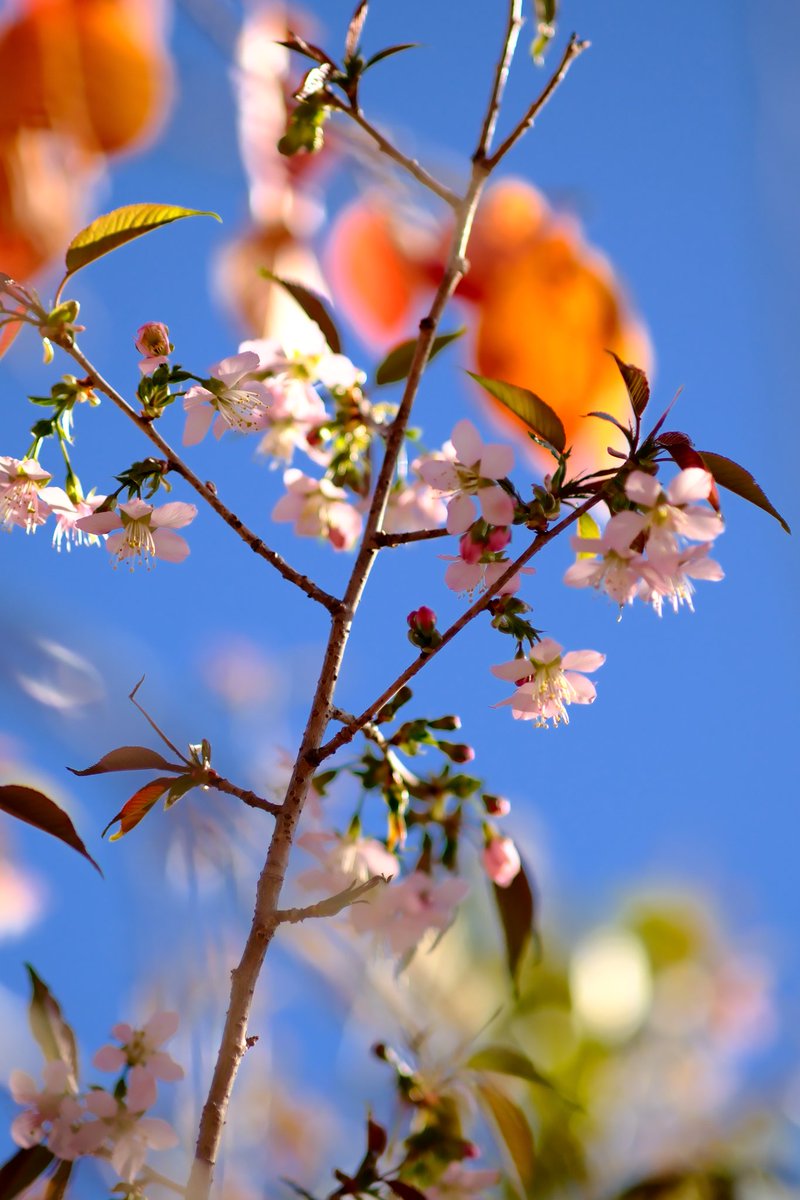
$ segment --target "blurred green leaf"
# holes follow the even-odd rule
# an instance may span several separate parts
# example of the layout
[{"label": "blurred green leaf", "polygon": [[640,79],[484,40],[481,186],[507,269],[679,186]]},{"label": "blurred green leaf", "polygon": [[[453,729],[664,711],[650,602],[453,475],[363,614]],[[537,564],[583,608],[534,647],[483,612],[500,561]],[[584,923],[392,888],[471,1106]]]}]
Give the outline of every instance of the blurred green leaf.
[{"label": "blurred green leaf", "polygon": [[78,1060],[75,1036],[71,1028],[62,1015],[61,1008],[48,987],[30,964],[26,964],[30,979],[32,989],[28,1012],[31,1031],[46,1060],[63,1062],[69,1067],[76,1080],[78,1076]]},{"label": "blurred green leaf", "polygon": [[520,1183],[523,1197],[529,1195],[534,1176],[536,1154],[534,1139],[528,1120],[521,1108],[502,1091],[483,1079],[477,1086],[478,1096],[506,1149]]},{"label": "blurred green leaf", "polygon": [[514,989],[516,990],[524,957],[536,936],[534,895],[523,865],[508,887],[501,888],[493,885],[494,895],[504,934],[508,967]]},{"label": "blurred green leaf", "polygon": [[221,221],[217,213],[161,204],[144,203],[123,206],[97,218],[73,238],[67,250],[66,261],[67,278],[94,261],[132,240],[163,226],[184,218],[205,215]]},{"label": "blurred green leaf", "polygon": [[528,426],[536,435],[562,454],[566,445],[566,435],[563,424],[558,416],[538,395],[527,389],[502,381],[482,376],[469,371],[467,373]]},{"label": "blurred green leaf", "polygon": [[[418,340],[414,338],[403,342],[390,351],[378,367],[376,371],[375,381],[377,385],[382,386],[399,382],[406,378],[411,368]],[[453,332],[437,336],[432,343],[429,355],[429,361],[448,345],[463,336],[466,331],[465,327]]]},{"label": "blurred green leaf", "polygon": [[557,15],[557,0],[533,0],[534,8],[537,21],[537,35],[531,47],[531,55],[537,63],[541,63],[543,54],[549,43],[555,35],[555,23]]},{"label": "blurred green leaf", "polygon": [[365,71],[388,57],[412,48],[418,48],[418,43],[407,43],[405,44],[399,44],[388,47],[376,53],[365,63],[364,70]]},{"label": "blurred green leaf", "polygon": [[[593,516],[589,512],[581,514],[578,519],[577,526],[578,536],[582,538],[595,540],[601,538],[601,532],[599,527]],[[584,559],[594,557],[591,551],[582,551],[577,554],[578,559]]]},{"label": "blurred green leaf", "polygon": [[558,1091],[553,1082],[539,1071],[526,1055],[512,1048],[494,1045],[479,1050],[466,1061],[466,1067],[475,1071],[490,1071],[519,1078],[553,1091]]}]

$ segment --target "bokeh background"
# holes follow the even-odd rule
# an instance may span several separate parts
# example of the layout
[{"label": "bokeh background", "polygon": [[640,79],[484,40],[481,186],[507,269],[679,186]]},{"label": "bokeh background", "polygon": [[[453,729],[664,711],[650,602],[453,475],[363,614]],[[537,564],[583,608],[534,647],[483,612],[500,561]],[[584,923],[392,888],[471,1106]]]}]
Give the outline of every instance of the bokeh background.
[{"label": "bokeh background", "polygon": [[[501,698],[487,668],[507,651],[479,621],[419,679],[415,697],[430,714],[457,710],[488,785],[513,801],[508,825],[538,877],[547,970],[564,970],[575,942],[606,926],[624,927],[650,955],[648,972],[664,968],[641,932],[645,910],[697,931],[694,981],[677,983],[672,1034],[657,1025],[650,991],[627,1032],[585,1028],[628,1073],[606,1079],[591,1096],[615,1096],[621,1118],[605,1148],[597,1191],[670,1158],[675,1114],[714,1133],[749,1106],[770,1117],[754,1140],[790,1162],[800,1109],[798,1057],[797,724],[796,547],[775,521],[732,497],[724,499],[728,530],[717,548],[727,581],[699,589],[696,613],[617,612],[604,599],[560,585],[572,553],[565,543],[541,558],[526,591],[537,624],[566,645],[605,651],[597,703],[554,732],[536,731],[490,706]],[[178,1004],[195,1030],[181,1046],[199,1097],[231,954],[245,936],[251,881],[269,831],[222,802],[154,817],[121,844],[101,844],[98,833],[126,798],[124,778],[75,781],[63,768],[88,764],[113,745],[152,740],[126,695],[143,674],[142,699],[178,744],[210,737],[219,769],[247,785],[276,788],[301,729],[325,630],[323,616],[235,542],[212,514],[201,513],[189,532],[193,552],[185,564],[129,573],[90,548],[55,555],[46,535],[2,539],[1,754],[3,777],[40,785],[69,808],[107,879],[41,836],[4,823],[0,887],[0,1067],[36,1065],[24,1028],[25,959],[52,985],[87,1048],[99,1044],[112,1022]],[[797,525],[798,93],[795,56],[800,14],[792,0],[708,0],[691,11],[628,0],[565,0],[558,37],[574,28],[594,43],[527,139],[509,157],[506,171],[537,186],[609,260],[654,345],[654,392],[662,408],[682,386],[674,426],[750,468],[792,525]],[[76,279],[88,356],[128,395],[138,380],[132,334],[145,319],[168,323],[179,360],[200,374],[249,332],[232,312],[222,253],[253,221],[237,131],[235,43],[243,11],[233,4],[186,0],[162,15],[174,68],[173,95],[157,133],[86,175],[83,216],[142,199],[216,210],[225,223],[185,222],[123,250]],[[290,1162],[264,1168],[271,1179],[288,1171],[304,1104],[313,1106],[322,1129],[360,1120],[369,1091],[384,1079],[364,1049],[380,1010],[355,1007],[329,944],[306,934],[276,957],[262,985],[262,1054],[244,1081],[254,1099],[240,1120],[242,1140],[277,1136]],[[362,97],[370,117],[454,184],[463,178],[486,96],[503,16],[479,0],[372,2],[365,39],[368,49],[415,40],[421,47],[374,70]],[[424,602],[449,622],[464,602],[445,590],[435,544],[383,554],[359,618],[338,700],[356,711],[406,662],[405,612]],[[294,563],[335,591],[349,563],[267,521],[281,483],[245,442],[230,437],[193,453],[195,469]],[[494,983],[472,990],[460,1030],[475,1033],[504,998],[492,961],[492,929],[475,876],[472,924],[434,968],[418,966],[435,992],[450,966],[466,988],[471,958]],[[45,392],[63,366],[42,367],[35,339],[23,335],[0,365],[3,454],[22,454],[33,411],[24,396]],[[471,365],[466,339],[427,374],[416,419],[436,446],[463,414],[492,429],[459,367]],[[109,405],[78,415],[77,467],[85,485],[105,490],[110,476],[147,451]],[[336,212],[381,175],[343,130],[338,158],[306,185],[310,230],[317,204],[325,212],[310,240],[322,259]],[[630,1111],[660,1090],[674,1060],[663,1038],[688,1046],[686,1076],[661,1115],[630,1129]],[[350,0],[304,4],[316,42],[338,47],[350,15]],[[504,122],[524,109],[543,77],[526,56],[526,32],[506,98]],[[720,996],[740,998],[725,1048],[704,1020],[712,977]],[[369,371],[377,351],[350,328],[347,352]],[[363,968],[387,998],[399,984],[377,963]],[[558,1040],[546,1021],[529,1046],[546,1057]],[[155,9],[140,4],[140,20],[156,45]],[[636,1037],[653,1051],[643,1067],[632,1052]],[[300,1078],[293,1109],[279,1081]],[[38,278],[45,293],[59,274],[43,265]],[[335,1085],[335,1113],[327,1116],[320,1097]],[[216,860],[229,830],[231,863]],[[701,1079],[712,1098],[697,1110]],[[179,413],[165,419],[179,441]],[[192,1097],[179,1117],[190,1130]]]}]

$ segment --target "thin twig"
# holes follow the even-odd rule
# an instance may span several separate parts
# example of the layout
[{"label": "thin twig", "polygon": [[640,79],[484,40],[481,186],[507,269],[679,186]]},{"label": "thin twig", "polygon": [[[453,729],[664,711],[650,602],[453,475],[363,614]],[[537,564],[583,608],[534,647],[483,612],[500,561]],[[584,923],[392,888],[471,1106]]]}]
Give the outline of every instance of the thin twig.
[{"label": "thin twig", "polygon": [[254,533],[219,498],[214,487],[202,481],[179,456],[159,433],[152,422],[139,414],[98,371],[74,342],[65,341],[59,344],[83,369],[93,388],[107,396],[161,452],[170,470],[181,476],[249,547],[253,552],[271,564],[283,577],[333,614],[340,608],[340,601],[287,563],[279,553],[269,547]]},{"label": "thin twig", "polygon": [[308,919],[332,917],[351,905],[359,901],[379,884],[389,882],[385,876],[373,876],[363,884],[352,884],[342,891],[326,899],[306,907],[277,910],[274,915],[276,923],[298,923]]},{"label": "thin twig", "polygon": [[475,159],[484,159],[488,156],[498,117],[504,91],[523,21],[522,16],[522,0],[510,0],[508,22],[504,53],[498,61],[489,104],[475,154]]},{"label": "thin twig", "polygon": [[138,681],[132,690],[128,697],[136,709],[140,712],[151,727],[159,737],[182,761],[187,766],[191,765],[189,760],[173,743],[139,702],[136,698],[137,693],[145,678],[144,674]]},{"label": "thin twig", "polygon": [[205,780],[208,785],[223,793],[236,797],[249,807],[263,811],[276,816],[282,811],[282,804],[266,800],[250,790],[239,787],[209,768],[205,774]]},{"label": "thin twig", "polygon": [[379,150],[407,172],[420,183],[452,207],[457,208],[461,201],[461,197],[441,183],[426,171],[417,160],[409,158],[400,151],[375,127],[370,123],[358,106],[334,100],[332,108],[349,116],[375,143]]},{"label": "thin twig", "polygon": [[374,544],[379,547],[385,548],[449,536],[448,531],[443,529],[423,530],[401,533],[395,533],[377,532],[374,537]]},{"label": "thin twig", "polygon": [[590,47],[590,41],[581,40],[573,33],[556,70],[540,95],[532,104],[523,118],[494,153],[486,161],[487,167],[492,170],[534,123],[536,118],[555,92],[565,77],[573,61],[584,51]]},{"label": "thin twig", "polygon": [[400,688],[423,669],[463,628],[488,607],[491,600],[519,570],[550,542],[598,503],[602,497],[601,493],[587,500],[567,517],[546,531],[537,535],[531,544],[508,568],[487,591],[464,612],[442,635],[441,642],[418,656],[361,714],[346,725],[328,742],[321,746],[314,757],[315,768],[351,740],[358,732],[365,729],[384,705],[390,701]]}]

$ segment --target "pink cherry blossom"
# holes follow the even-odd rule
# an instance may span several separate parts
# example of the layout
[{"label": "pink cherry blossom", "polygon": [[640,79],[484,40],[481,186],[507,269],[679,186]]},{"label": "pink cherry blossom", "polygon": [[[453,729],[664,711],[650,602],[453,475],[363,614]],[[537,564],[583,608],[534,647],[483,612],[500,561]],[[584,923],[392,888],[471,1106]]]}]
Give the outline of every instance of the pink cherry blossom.
[{"label": "pink cherry blossom", "polygon": [[33,459],[18,460],[12,457],[0,456],[0,523],[7,528],[18,526],[30,533],[45,522],[51,511],[50,507],[41,494],[52,476]]},{"label": "pink cherry blossom", "polygon": [[288,491],[273,508],[272,519],[278,522],[293,522],[297,535],[326,538],[335,550],[349,550],[356,542],[361,532],[363,522],[361,514],[347,501],[347,493],[326,479],[316,480],[295,468],[291,468],[284,473],[284,483]]},{"label": "pink cherry blossom", "polygon": [[364,883],[377,875],[390,879],[397,874],[399,867],[396,857],[388,851],[382,843],[370,837],[344,837],[328,831],[309,831],[297,838],[297,844],[318,859],[320,866],[303,872],[298,878],[298,885],[308,890],[322,891],[332,895],[355,883]]},{"label": "pink cherry blossom", "polygon": [[139,328],[135,336],[135,347],[143,357],[139,364],[139,368],[142,374],[151,375],[160,366],[168,362],[168,357],[172,349],[169,337],[169,331],[166,325],[160,322],[148,322]]},{"label": "pink cherry blossom", "polygon": [[371,932],[387,943],[393,954],[402,955],[416,947],[425,934],[432,930],[442,932],[448,928],[454,919],[456,909],[469,890],[468,882],[450,876],[437,883],[429,874],[418,871],[378,891],[372,903],[353,906],[350,910],[352,924],[360,932]]},{"label": "pink cherry blossom", "polygon": [[697,502],[707,500],[714,484],[711,474],[701,468],[694,467],[681,470],[663,490],[658,478],[641,471],[632,471],[625,481],[625,491],[628,498],[643,511],[618,514],[616,520],[629,534],[629,545],[639,532],[648,531],[648,551],[658,549],[668,552],[676,550],[675,537],[682,537],[693,541],[710,542],[724,531],[724,524],[721,517],[709,507],[702,506]]},{"label": "pink cherry blossom", "polygon": [[676,613],[684,603],[693,611],[692,595],[695,591],[690,579],[701,579],[707,581],[718,581],[725,577],[720,564],[708,557],[709,545],[694,545],[683,551],[666,551],[662,553],[651,553],[648,560],[641,568],[642,580],[639,591],[641,598],[650,603],[658,615],[662,615],[663,604],[666,599]]},{"label": "pink cherry blossom", "polygon": [[500,888],[508,887],[517,876],[521,868],[520,856],[514,843],[510,837],[492,835],[483,850],[482,859],[483,866],[489,879]]},{"label": "pink cherry blossom", "polygon": [[[468,562],[461,557],[441,555],[442,560],[450,562],[445,573],[445,583],[451,590],[471,596],[477,588],[490,589],[511,565],[508,559],[496,560],[492,558],[487,561]],[[534,568],[521,568],[501,588],[497,595],[512,595],[520,588],[522,574],[535,574]]]},{"label": "pink cherry blossom", "polygon": [[562,655],[562,646],[549,638],[543,638],[532,647],[527,655],[491,668],[496,677],[517,683],[517,690],[513,696],[496,706],[511,705],[514,719],[534,720],[538,726],[546,726],[550,720],[555,728],[560,722],[569,723],[566,706],[573,703],[586,704],[594,701],[596,694],[594,685],[585,677],[585,673],[597,670],[605,661],[605,655],[590,650],[572,651]]},{"label": "pink cherry blossom", "polygon": [[243,434],[265,429],[269,407],[272,402],[272,385],[252,377],[262,368],[257,353],[249,351],[225,359],[213,366],[208,387],[196,386],[189,389],[184,398],[184,408],[187,415],[183,439],[183,445],[196,445],[205,437],[213,423],[215,437],[220,438],[227,428]]},{"label": "pink cherry blossom", "polygon": [[592,556],[579,558],[568,569],[564,577],[564,584],[575,587],[591,587],[604,591],[621,606],[633,602],[640,586],[642,555],[630,549],[631,532],[626,521],[619,519],[639,514],[622,513],[612,518],[600,538],[572,537],[572,546],[579,554]]},{"label": "pink cherry blossom", "polygon": [[195,505],[175,501],[156,507],[137,498],[119,505],[117,510],[97,513],[74,522],[77,528],[91,534],[109,534],[105,546],[117,560],[130,559],[132,568],[136,562],[150,565],[153,558],[158,557],[171,562],[182,562],[189,553],[189,544],[173,530],[189,525],[198,513]]},{"label": "pink cherry blossom", "polygon": [[77,526],[78,521],[93,514],[106,498],[102,495],[92,495],[74,503],[63,489],[52,485],[41,489],[40,495],[47,503],[56,519],[56,524],[53,536],[53,544],[60,553],[63,543],[70,552],[72,545],[99,545],[101,540],[99,536],[85,531]]},{"label": "pink cherry blossom", "polygon": [[513,448],[499,444],[484,444],[475,426],[468,419],[461,419],[452,432],[452,447],[446,447],[440,457],[431,457],[420,465],[420,473],[425,482],[440,492],[452,495],[448,505],[447,530],[454,534],[464,533],[475,520],[476,514],[472,497],[477,497],[481,515],[488,524],[499,526],[511,525],[514,515],[514,500],[495,480],[506,478],[513,467]]},{"label": "pink cherry blossom", "polygon": [[501,1173],[497,1170],[485,1169],[472,1171],[459,1162],[450,1162],[436,1185],[425,1189],[426,1200],[462,1200],[469,1196],[484,1196],[487,1189],[495,1187],[500,1181]]},{"label": "pink cherry blossom", "polygon": [[302,381],[287,377],[267,381],[271,394],[272,402],[267,414],[265,425],[266,430],[258,446],[259,453],[290,463],[295,449],[302,449],[314,461],[324,465],[329,459],[330,455],[309,440],[309,435],[328,420],[328,412],[322,399],[315,389],[304,385]]},{"label": "pink cherry blossom", "polygon": [[144,1116],[131,1102],[132,1091],[129,1087],[125,1101],[118,1100],[107,1092],[96,1090],[89,1093],[85,1099],[86,1110],[96,1119],[87,1121],[74,1134],[72,1146],[73,1154],[97,1153],[101,1149],[111,1145],[110,1161],[121,1180],[132,1182],[145,1165],[148,1149],[162,1150],[174,1147],[179,1142],[176,1133],[165,1120]]},{"label": "pink cherry blossom", "polygon": [[[97,1068],[104,1071],[120,1071],[130,1066],[129,1085],[135,1071],[144,1072],[154,1080],[160,1079],[166,1082],[176,1082],[184,1077],[183,1069],[160,1047],[174,1035],[179,1025],[179,1015],[175,1012],[159,1011],[140,1030],[123,1023],[115,1025],[111,1031],[121,1046],[105,1045],[96,1052],[93,1061]],[[148,1108],[155,1099],[154,1094],[152,1102],[144,1104],[142,1108]]]},{"label": "pink cherry blossom", "polygon": [[45,1126],[59,1118],[63,1101],[74,1094],[75,1082],[70,1067],[60,1059],[45,1063],[42,1072],[44,1086],[40,1089],[34,1079],[24,1071],[16,1070],[12,1071],[9,1084],[12,1097],[17,1104],[26,1106],[25,1110],[13,1119],[11,1127],[11,1135],[15,1143],[22,1148],[29,1148],[40,1143],[45,1137]]},{"label": "pink cherry blossom", "polygon": [[304,329],[301,339],[293,345],[285,345],[270,339],[246,340],[240,347],[240,352],[253,352],[257,354],[262,369],[276,376],[299,381],[311,389],[315,383],[320,383],[331,392],[347,392],[364,382],[366,377],[346,356],[332,352],[319,326],[312,324]]}]

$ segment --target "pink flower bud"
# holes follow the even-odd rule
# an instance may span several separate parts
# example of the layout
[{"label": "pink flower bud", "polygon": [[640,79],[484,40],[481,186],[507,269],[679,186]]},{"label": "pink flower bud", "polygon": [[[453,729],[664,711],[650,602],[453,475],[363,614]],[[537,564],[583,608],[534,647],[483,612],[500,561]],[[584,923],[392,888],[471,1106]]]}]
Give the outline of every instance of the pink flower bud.
[{"label": "pink flower bud", "polygon": [[475,757],[475,752],[473,748],[466,744],[460,744],[445,742],[439,742],[439,747],[447,756],[451,761],[457,764],[464,764],[473,761]]},{"label": "pink flower bud", "polygon": [[408,614],[407,621],[410,628],[418,632],[427,634],[432,632],[435,628],[436,624],[436,614],[432,609],[426,606],[422,606]]},{"label": "pink flower bud", "polygon": [[504,888],[510,885],[521,869],[521,864],[519,854],[511,838],[505,837],[492,836],[484,848],[482,858],[484,868],[489,879],[499,887]]},{"label": "pink flower bud", "polygon": [[477,564],[487,549],[482,542],[473,540],[472,534],[471,530],[463,534],[459,542],[459,555],[463,562],[470,564]]},{"label": "pink flower bud", "polygon": [[508,815],[511,809],[510,801],[506,798],[487,794],[483,794],[483,800],[486,811],[489,815],[496,817],[503,817]]},{"label": "pink flower bud", "polygon": [[493,527],[489,533],[485,543],[486,549],[492,552],[498,552],[504,549],[511,541],[511,529],[507,526],[501,526],[499,527]]},{"label": "pink flower bud", "polygon": [[146,358],[166,357],[171,352],[172,348],[169,337],[169,330],[165,324],[158,322],[148,322],[140,327],[136,332],[135,343],[136,349]]}]

